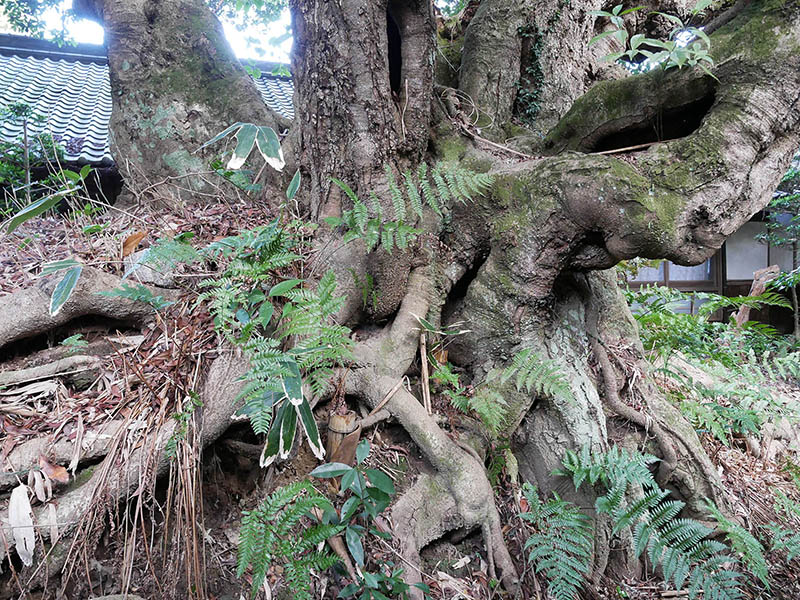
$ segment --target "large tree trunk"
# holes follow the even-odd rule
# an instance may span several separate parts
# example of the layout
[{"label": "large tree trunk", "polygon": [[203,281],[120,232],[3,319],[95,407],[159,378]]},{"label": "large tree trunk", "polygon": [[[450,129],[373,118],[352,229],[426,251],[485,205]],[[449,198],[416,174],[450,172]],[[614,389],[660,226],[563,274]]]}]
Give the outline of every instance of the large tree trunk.
[{"label": "large tree trunk", "polygon": [[[660,72],[603,82],[576,100],[543,142],[548,155],[511,164],[479,148],[461,134],[471,126],[432,106],[434,22],[429,1],[291,1],[297,117],[289,137],[306,183],[299,197],[306,214],[316,221],[350,207],[350,199],[331,183],[331,176],[347,182],[362,199],[374,190],[389,220],[393,215],[384,176],[386,166],[396,175],[424,160],[454,159],[495,176],[492,190],[472,203],[445,207],[445,219],[426,213],[418,243],[404,252],[367,251],[360,241],[338,248],[340,233],[320,225],[313,273],[334,269],[346,300],[341,319],[362,326],[344,385],[347,394],[374,408],[411,369],[418,352],[420,316],[433,323],[463,321],[469,330],[450,345],[450,356],[476,384],[494,367],[504,367],[519,349],[531,348],[557,362],[569,381],[574,404],[498,387],[510,407],[505,434],[520,458],[520,474],[546,491],[559,490],[589,508],[593,493],[569,494],[566,483],[550,475],[568,448],[606,449],[614,424],[631,422],[638,433],[630,435],[663,459],[657,476],[698,514],[703,495],[725,504],[716,475],[690,426],[644,377],[635,382],[607,350],[621,347],[638,362],[643,354],[632,319],[611,275],[602,271],[629,257],[668,258],[685,265],[702,262],[768,201],[800,141],[800,51],[800,8],[793,2],[754,2],[713,35],[716,79],[695,70]],[[232,121],[270,122],[220,37],[218,25],[198,0],[171,0],[162,4],[97,4],[108,27],[115,99],[115,140],[135,162],[148,155],[167,173],[174,154],[191,164],[186,142],[198,143]],[[433,468],[396,503],[392,515],[405,559],[415,562],[422,547],[453,528],[480,528],[487,546],[489,563],[509,590],[517,585],[517,573],[506,546],[484,465],[442,428],[410,393],[401,390],[384,407],[402,424]],[[485,0],[468,31],[459,98],[470,97],[501,131],[512,118],[516,75],[493,70],[499,63],[520,70],[523,44],[513,33],[531,19],[537,28],[552,21],[553,6],[532,18],[529,3]],[[546,119],[559,116],[587,84],[584,50],[564,58],[581,69],[560,71],[554,63],[544,71],[551,96]],[[565,53],[570,35],[584,43],[593,26],[580,11],[596,5],[589,3],[570,7],[562,16],[579,15],[542,51],[553,61]],[[610,529],[597,522],[596,576],[610,566],[622,572],[634,568],[629,551],[612,565],[607,554]],[[380,306],[370,312],[361,310],[361,294],[351,272],[375,275]],[[652,145],[624,156],[592,154],[643,143]],[[214,97],[222,80],[243,96]],[[489,8],[502,4],[508,11],[491,15]],[[193,110],[202,124],[191,125]]]},{"label": "large tree trunk", "polygon": [[383,185],[384,166],[396,167],[418,162],[427,146],[433,69],[433,13],[428,1],[392,2],[383,1],[365,2],[292,2],[292,19],[295,42],[292,58],[292,68],[296,90],[295,102],[298,115],[292,134],[298,160],[311,183],[307,194],[311,216],[338,214],[342,207],[342,192],[329,180],[332,175],[351,185],[355,191],[364,194]]},{"label": "large tree trunk", "polygon": [[278,132],[287,122],[266,107],[255,84],[239,63],[226,39],[221,25],[203,0],[141,0],[121,2],[110,0],[80,0],[77,7],[81,13],[98,20],[105,30],[113,104],[110,132],[112,154],[129,187],[134,190],[160,183],[173,184],[150,189],[171,201],[196,198],[199,191],[209,191],[201,173],[209,172],[209,158],[221,153],[221,144],[203,153],[196,152],[202,144],[233,123],[240,121],[270,126]]}]

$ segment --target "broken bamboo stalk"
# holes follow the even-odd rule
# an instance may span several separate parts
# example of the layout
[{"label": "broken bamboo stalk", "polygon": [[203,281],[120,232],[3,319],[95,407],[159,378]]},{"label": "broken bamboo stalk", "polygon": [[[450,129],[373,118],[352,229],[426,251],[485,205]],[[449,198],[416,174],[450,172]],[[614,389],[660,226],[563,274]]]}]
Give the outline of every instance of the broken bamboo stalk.
[{"label": "broken bamboo stalk", "polygon": [[428,364],[426,338],[425,332],[420,335],[420,354],[421,360],[422,382],[423,403],[429,416],[432,415],[432,408],[430,396]]}]

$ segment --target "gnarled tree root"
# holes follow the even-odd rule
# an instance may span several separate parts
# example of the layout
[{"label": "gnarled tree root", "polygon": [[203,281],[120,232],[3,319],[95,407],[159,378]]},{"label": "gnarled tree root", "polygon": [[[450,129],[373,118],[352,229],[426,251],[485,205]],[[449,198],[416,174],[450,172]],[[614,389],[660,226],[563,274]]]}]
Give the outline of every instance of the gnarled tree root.
[{"label": "gnarled tree root", "polygon": [[[55,504],[60,541],[52,549],[44,560],[39,557],[39,563],[30,568],[30,574],[25,574],[28,581],[27,588],[45,572],[53,573],[60,572],[71,558],[70,549],[75,531],[86,526],[86,521],[95,519],[95,506],[111,506],[132,495],[141,485],[142,477],[150,477],[162,474],[169,468],[169,460],[165,452],[167,443],[175,432],[177,421],[170,419],[156,431],[150,433],[146,442],[140,445],[126,458],[123,472],[116,473],[118,456],[114,449],[121,447],[120,435],[115,439],[113,447],[102,463],[95,468],[90,478],[83,484],[59,497]],[[201,395],[203,405],[200,411],[199,436],[202,447],[206,447],[220,437],[232,422],[232,417],[237,405],[236,401],[242,385],[240,378],[249,366],[243,357],[228,353],[220,356],[212,363]],[[48,505],[34,509],[34,518],[37,523],[49,523]],[[38,530],[44,538],[49,538],[50,528],[43,527]]]},{"label": "gnarled tree root", "polygon": [[[500,530],[500,521],[494,500],[494,495],[483,465],[450,438],[412,394],[400,387],[385,406],[409,434],[436,471],[436,476],[422,476],[391,512],[395,520],[396,532],[403,541],[402,553],[405,560],[415,566],[419,564],[419,551],[426,544],[452,529],[480,527],[485,539],[491,572],[496,571],[506,590],[515,591],[520,580]],[[359,344],[354,351],[358,364],[347,376],[347,391],[363,399],[373,409],[395,388],[398,380],[408,369],[416,354],[418,335],[417,315],[427,314],[431,298],[430,277],[425,266],[413,269],[409,279],[408,292],[393,323],[379,335]],[[413,567],[406,570],[407,581],[412,584],[419,581],[420,573]],[[421,598],[421,591],[412,587],[412,595]],[[429,519],[420,519],[422,510],[430,513]]]},{"label": "gnarled tree root", "polygon": [[[49,310],[51,297],[53,290],[61,278],[58,274],[45,278],[37,285],[7,296],[0,298],[0,348],[18,340],[45,333],[76,318],[89,315],[95,315],[131,324],[141,324],[153,316],[153,310],[148,304],[119,297],[102,296],[98,292],[107,292],[118,288],[122,280],[117,277],[93,268],[84,268],[73,293],[57,314],[51,315]],[[174,292],[158,290],[162,296],[171,296]]]},{"label": "gnarled tree root", "polygon": [[70,440],[62,437],[54,442],[48,437],[38,437],[24,442],[16,446],[7,456],[4,466],[9,466],[12,472],[0,472],[0,491],[6,491],[17,485],[18,481],[17,475],[23,481],[28,470],[38,465],[39,457],[44,455],[51,463],[63,465],[70,462],[78,451],[75,443],[81,441],[81,447],[79,456],[82,463],[94,462],[108,454],[111,448],[111,443],[125,425],[123,420],[114,420],[105,423],[99,427],[85,432],[81,440]]},{"label": "gnarled tree root", "polygon": [[[710,497],[725,513],[727,509],[727,500],[717,473],[701,446],[696,434],[688,423],[673,406],[669,404],[645,376],[638,385],[647,403],[648,413],[634,409],[621,399],[619,393],[620,388],[614,367],[604,345],[600,330],[601,319],[597,302],[599,297],[601,302],[617,304],[628,313],[627,305],[621,297],[615,283],[602,273],[595,273],[584,282],[578,282],[586,309],[586,327],[591,348],[600,368],[606,405],[618,416],[631,422],[653,437],[661,453],[661,461],[657,475],[657,480],[661,486],[676,485],[692,511],[698,515],[707,513],[701,501],[704,496]],[[689,456],[691,461],[679,461],[679,444]],[[607,331],[606,336],[624,333]],[[703,481],[697,479],[698,472]],[[610,298],[608,290],[613,290]]]}]

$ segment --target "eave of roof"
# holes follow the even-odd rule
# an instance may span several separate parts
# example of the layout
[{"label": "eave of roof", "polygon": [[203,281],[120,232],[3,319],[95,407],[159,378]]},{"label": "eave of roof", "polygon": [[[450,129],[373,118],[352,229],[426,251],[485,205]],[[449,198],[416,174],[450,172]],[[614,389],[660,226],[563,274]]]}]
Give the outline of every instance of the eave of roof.
[{"label": "eave of roof", "polygon": [[[35,112],[44,118],[44,123],[29,125],[30,134],[51,133],[65,146],[65,160],[70,163],[104,165],[113,164],[108,142],[108,125],[111,114],[111,95],[105,46],[88,44],[58,46],[53,42],[9,34],[0,34],[0,107],[15,102],[24,102],[32,106]],[[291,78],[271,74],[282,64],[269,62],[247,60],[243,64],[254,64],[262,73],[255,82],[267,106],[291,120],[294,113],[292,104],[293,88]],[[16,142],[22,136],[22,124],[0,120],[0,141]]]}]

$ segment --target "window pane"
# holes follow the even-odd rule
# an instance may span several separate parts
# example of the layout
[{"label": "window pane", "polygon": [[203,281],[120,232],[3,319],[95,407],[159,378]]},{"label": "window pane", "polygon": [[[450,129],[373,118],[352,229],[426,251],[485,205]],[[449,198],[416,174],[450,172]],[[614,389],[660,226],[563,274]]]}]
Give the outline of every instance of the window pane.
[{"label": "window pane", "polygon": [[776,264],[784,271],[791,271],[793,263],[792,256],[793,251],[791,244],[780,246],[772,246],[770,249],[770,261],[772,264]]},{"label": "window pane", "polygon": [[645,283],[651,282],[664,283],[664,262],[662,261],[657,268],[649,267],[644,267],[640,268],[636,276],[631,278],[629,281]]},{"label": "window pane", "polygon": [[726,241],[726,260],[727,280],[752,280],[754,272],[767,266],[767,245],[755,240],[755,235],[765,230],[764,224],[757,222],[747,222]]},{"label": "window pane", "polygon": [[669,277],[670,281],[712,281],[712,271],[711,258],[700,265],[694,266],[681,266],[670,263],[669,272]]}]

